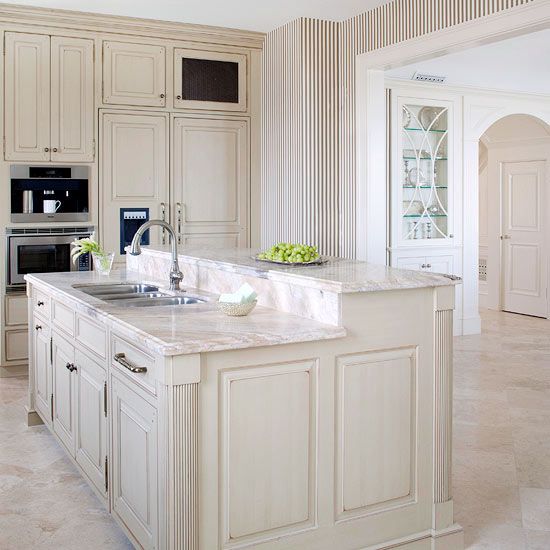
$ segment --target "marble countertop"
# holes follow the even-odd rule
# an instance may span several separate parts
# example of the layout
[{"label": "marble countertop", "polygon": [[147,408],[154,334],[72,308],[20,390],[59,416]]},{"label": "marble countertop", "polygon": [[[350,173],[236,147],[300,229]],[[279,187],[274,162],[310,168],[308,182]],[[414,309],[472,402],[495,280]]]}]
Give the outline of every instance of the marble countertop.
[{"label": "marble countertop", "polygon": [[164,355],[175,355],[257,347],[339,338],[346,336],[346,330],[342,327],[330,325],[258,305],[247,317],[229,317],[218,311],[216,303],[217,297],[202,290],[186,289],[185,294],[201,297],[209,301],[202,304],[137,308],[117,306],[86,294],[73,286],[93,283],[145,282],[155,284],[164,290],[167,281],[145,281],[138,274],[122,270],[114,271],[108,276],[100,276],[93,272],[74,272],[26,275],[26,281],[44,289],[57,300],[108,325],[153,353]]},{"label": "marble countertop", "polygon": [[[322,265],[302,266],[287,266],[257,261],[252,257],[259,252],[253,249],[230,249],[186,248],[179,251],[179,262],[196,263],[213,267],[218,269],[301,286],[340,293],[371,292],[456,285],[461,282],[440,274],[393,268],[361,261],[338,258],[328,258],[328,262]],[[153,256],[166,256],[170,250],[168,246],[144,247],[142,253]]]}]

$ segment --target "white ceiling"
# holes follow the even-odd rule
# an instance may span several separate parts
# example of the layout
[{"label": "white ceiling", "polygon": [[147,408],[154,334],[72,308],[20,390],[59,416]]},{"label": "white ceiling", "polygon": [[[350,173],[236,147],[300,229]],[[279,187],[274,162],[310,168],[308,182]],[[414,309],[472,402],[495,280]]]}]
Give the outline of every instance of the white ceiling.
[{"label": "white ceiling", "polygon": [[116,15],[200,24],[267,32],[299,17],[308,17],[342,21],[386,2],[388,0],[279,0],[275,1],[259,0],[152,0],[148,1],[142,0],[11,0],[15,4],[28,5],[40,7],[66,9]]},{"label": "white ceiling", "polygon": [[387,71],[386,75],[393,78],[410,79],[415,72],[425,73],[447,77],[444,85],[470,86],[498,90],[518,91],[545,94],[550,94],[550,29],[470,49],[460,52]]}]

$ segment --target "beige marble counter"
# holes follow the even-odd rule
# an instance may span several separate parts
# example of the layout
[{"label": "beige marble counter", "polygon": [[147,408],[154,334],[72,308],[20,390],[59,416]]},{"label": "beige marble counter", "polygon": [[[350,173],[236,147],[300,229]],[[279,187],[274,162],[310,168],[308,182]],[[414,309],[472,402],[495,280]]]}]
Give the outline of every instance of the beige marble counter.
[{"label": "beige marble counter", "polygon": [[[259,250],[249,249],[229,249],[188,248],[179,250],[179,260],[182,265],[194,264],[227,272],[301,286],[324,291],[339,293],[370,292],[444,286],[458,283],[444,275],[426,272],[398,269],[371,263],[341,258],[329,258],[327,263],[316,266],[287,266],[258,261],[253,258]],[[142,247],[142,254],[154,262],[154,258],[169,260],[169,246]],[[144,258],[127,256],[131,266],[134,261],[144,262]]]},{"label": "beige marble counter", "polygon": [[120,270],[114,271],[107,277],[90,272],[79,272],[26,275],[27,282],[45,289],[56,299],[108,325],[154,353],[165,355],[175,355],[256,347],[338,338],[346,335],[345,328],[333,326],[291,314],[260,306],[246,317],[228,317],[217,310],[217,296],[202,290],[187,289],[187,294],[205,298],[210,301],[203,304],[138,308],[117,306],[86,294],[73,286],[91,283],[108,283],[125,281],[136,282],[152,282],[162,287],[166,287],[166,281],[150,280],[144,281],[143,277],[135,273]]}]

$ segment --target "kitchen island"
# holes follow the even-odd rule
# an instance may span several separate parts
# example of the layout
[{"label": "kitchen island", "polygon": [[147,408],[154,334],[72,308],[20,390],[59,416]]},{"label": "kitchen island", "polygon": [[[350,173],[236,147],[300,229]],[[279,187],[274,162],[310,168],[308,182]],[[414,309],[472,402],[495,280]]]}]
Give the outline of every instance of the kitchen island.
[{"label": "kitchen island", "polygon": [[[452,318],[455,282],[441,275],[399,270],[336,258],[321,266],[296,268],[257,263],[249,250],[185,250],[178,256],[186,291],[171,294],[192,297],[188,305],[137,307],[98,297],[100,284],[136,289],[145,283],[166,293],[170,256],[167,249],[144,248],[141,256],[127,256],[127,270],[100,277],[92,273],[64,273],[27,276],[30,320],[29,423],[46,422],[136,547],[181,550],[252,548],[271,549],[326,549],[389,548],[457,550],[463,548],[461,528],[453,522],[451,485]],[[246,281],[258,291],[258,305],[248,317],[227,317],[217,310],[215,302],[220,293],[233,291]]]}]

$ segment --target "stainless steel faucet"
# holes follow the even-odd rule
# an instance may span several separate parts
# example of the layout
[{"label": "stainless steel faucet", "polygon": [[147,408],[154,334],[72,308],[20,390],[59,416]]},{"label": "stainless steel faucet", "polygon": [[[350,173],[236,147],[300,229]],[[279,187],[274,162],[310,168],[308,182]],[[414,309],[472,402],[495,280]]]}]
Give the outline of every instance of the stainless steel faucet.
[{"label": "stainless steel faucet", "polygon": [[170,280],[170,290],[179,290],[179,285],[183,278],[183,275],[179,267],[178,261],[177,242],[177,238],[174,230],[172,226],[166,222],[162,220],[153,219],[141,225],[134,235],[130,248],[130,254],[135,255],[141,255],[141,248],[140,244],[142,236],[147,230],[156,225],[160,226],[169,233],[171,242],[171,247],[172,263],[169,276]]}]

